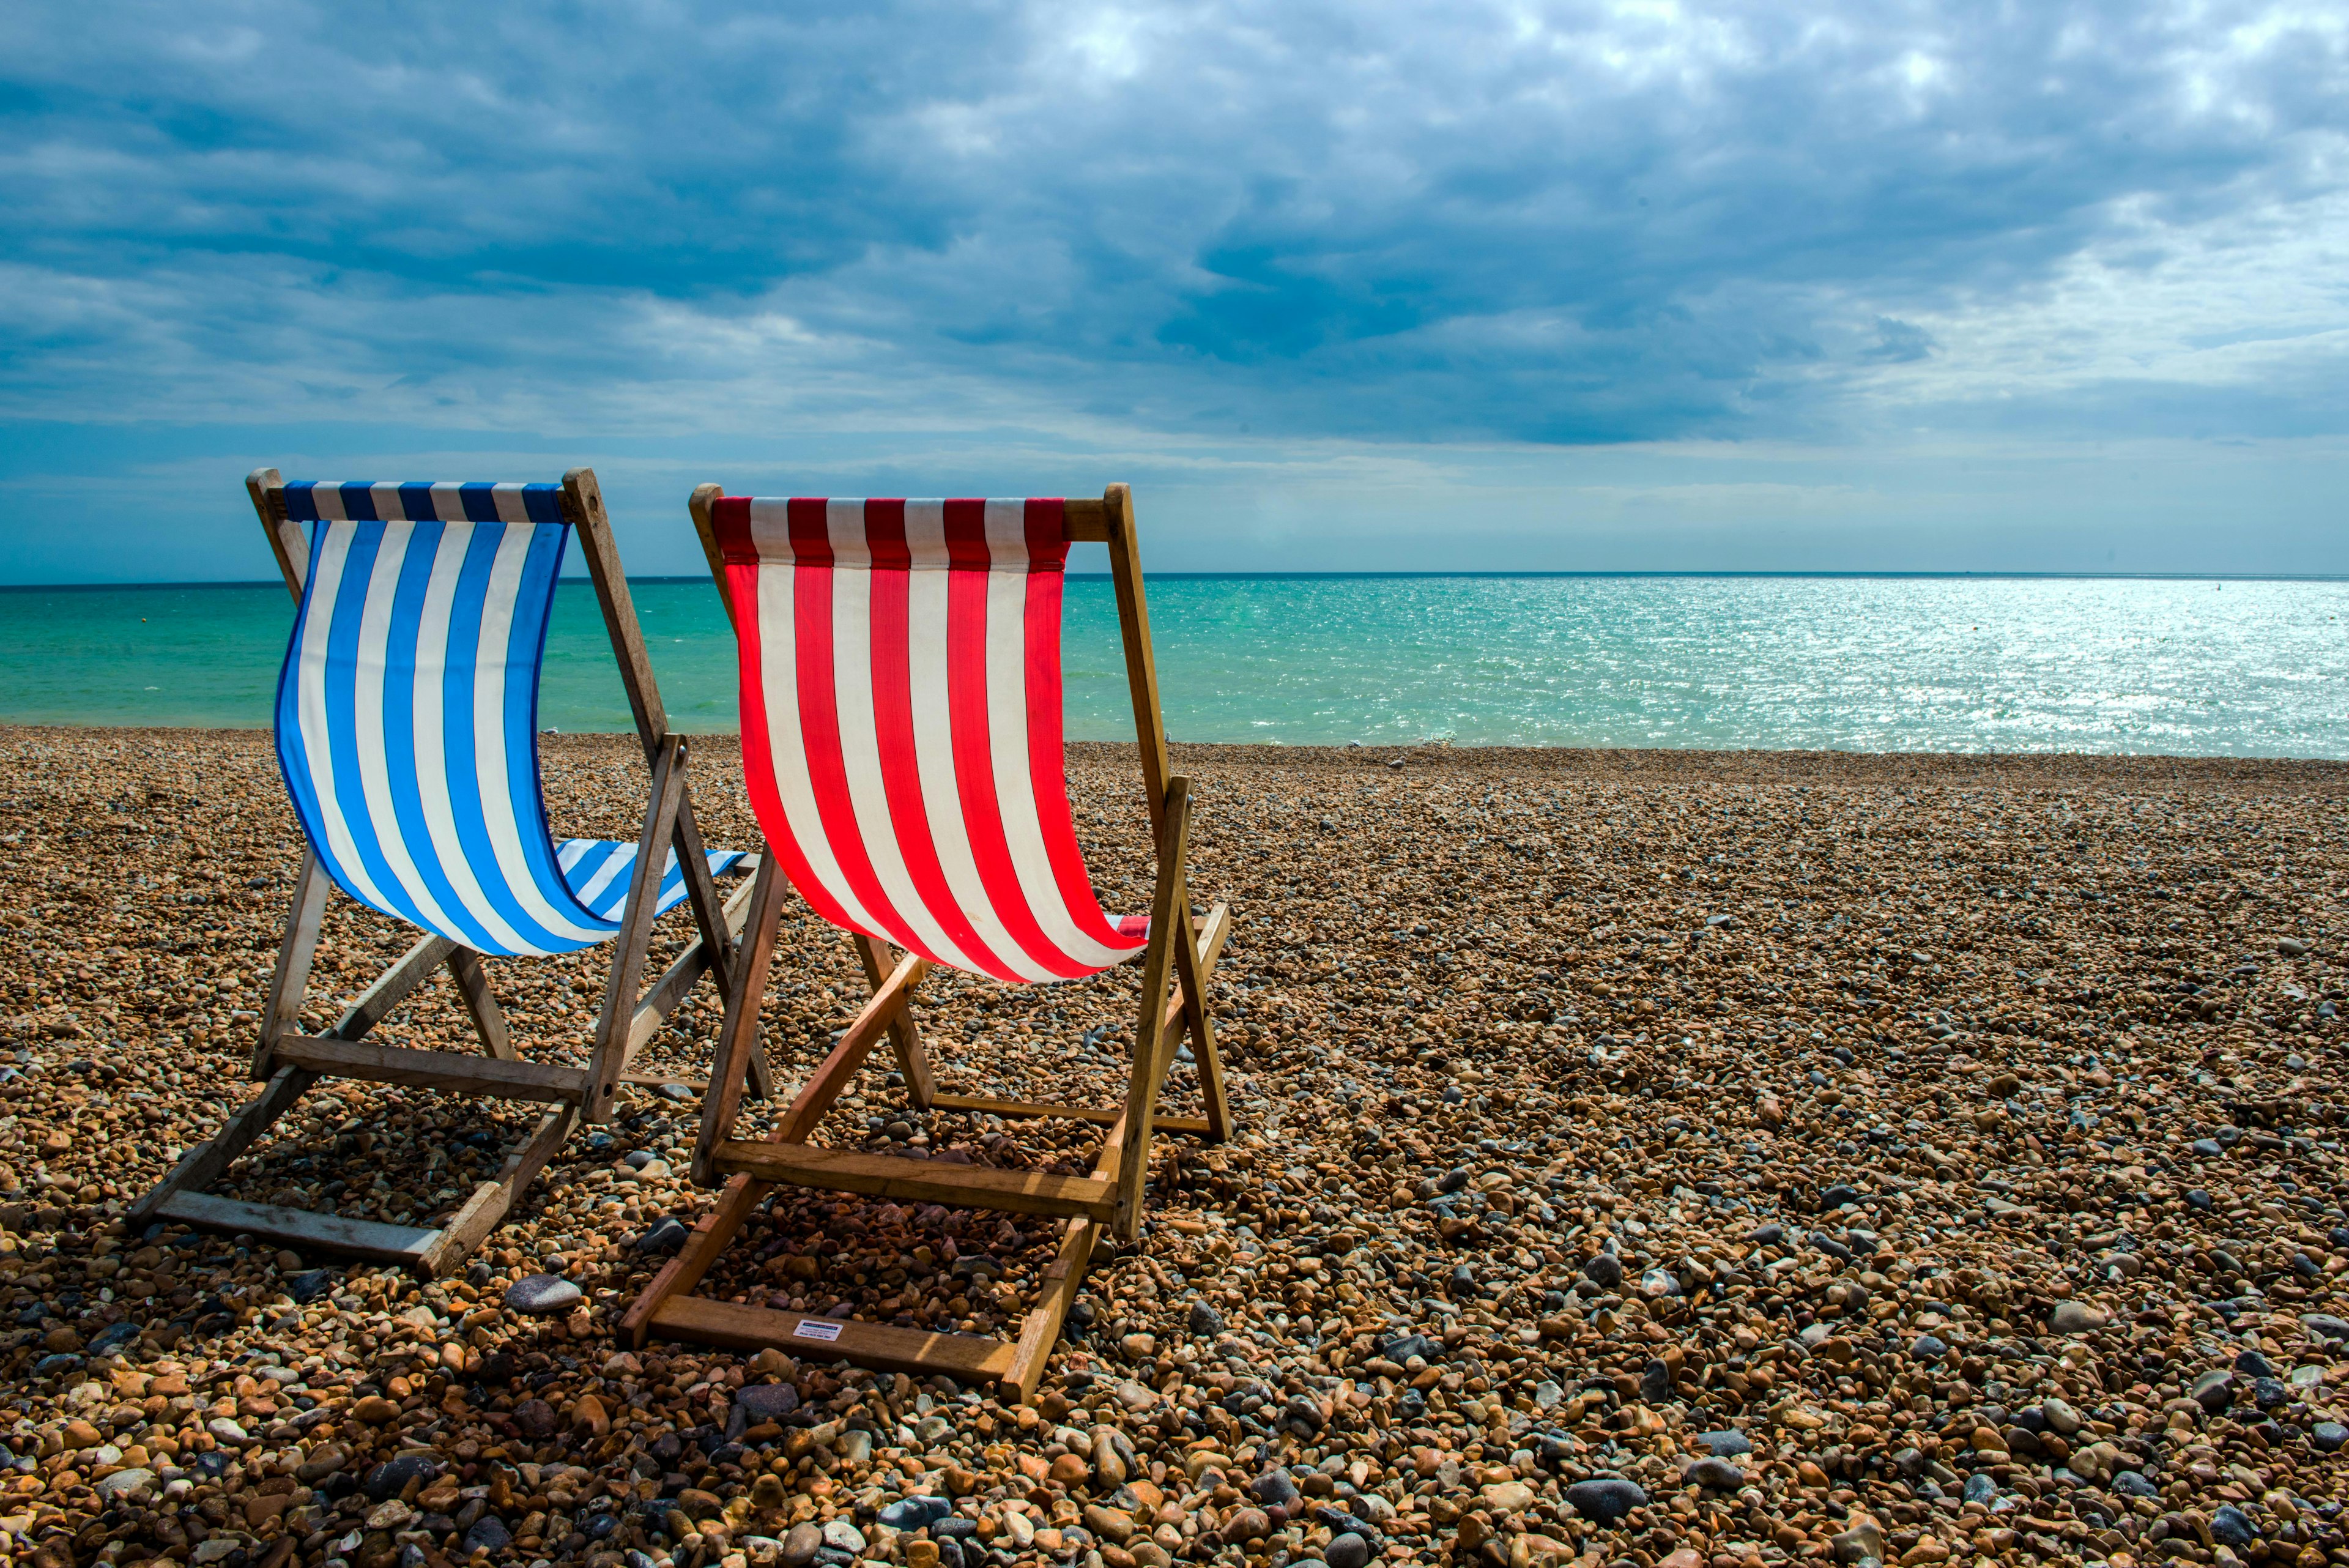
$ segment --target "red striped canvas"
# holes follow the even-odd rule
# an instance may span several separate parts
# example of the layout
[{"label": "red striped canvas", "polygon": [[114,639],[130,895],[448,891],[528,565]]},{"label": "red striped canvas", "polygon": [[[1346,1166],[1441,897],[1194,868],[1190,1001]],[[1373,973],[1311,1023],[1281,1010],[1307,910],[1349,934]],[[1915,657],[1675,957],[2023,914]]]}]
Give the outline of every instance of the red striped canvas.
[{"label": "red striped canvas", "polygon": [[1128,960],[1143,947],[1147,916],[1112,919],[1102,910],[1081,858],[1063,774],[1061,637],[1064,531],[1060,500],[843,500],[724,497],[712,511],[739,636],[741,733],[749,795],[766,837],[802,897],[825,919],[957,968],[1014,983],[1081,977]]}]

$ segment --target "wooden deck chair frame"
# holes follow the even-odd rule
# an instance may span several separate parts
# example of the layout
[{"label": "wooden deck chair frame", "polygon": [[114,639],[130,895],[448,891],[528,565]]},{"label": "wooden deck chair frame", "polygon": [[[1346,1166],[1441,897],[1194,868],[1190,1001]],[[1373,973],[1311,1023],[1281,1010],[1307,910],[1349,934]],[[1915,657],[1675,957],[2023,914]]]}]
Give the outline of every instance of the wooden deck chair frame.
[{"label": "wooden deck chair frame", "polygon": [[[620,1332],[640,1348],[654,1334],[743,1350],[770,1347],[917,1376],[948,1375],[964,1383],[995,1383],[1029,1404],[1098,1243],[1140,1239],[1151,1139],[1159,1131],[1224,1141],[1232,1128],[1218,1051],[1205,995],[1232,927],[1225,904],[1193,918],[1185,869],[1190,808],[1188,780],[1169,774],[1130,489],[1116,483],[1100,499],[1064,502],[1066,539],[1107,545],[1157,862],[1133,1064],[1123,1106],[1100,1108],[989,1098],[939,1090],[907,1006],[930,964],[869,936],[852,936],[872,993],[766,1139],[733,1139],[746,1064],[758,1059],[758,1019],[787,886],[771,849],[761,857],[740,957],[734,971],[692,1169],[703,1186],[725,1179],[718,1201],[624,1316]],[[1054,1217],[1062,1223],[1057,1252],[1016,1341],[822,1317],[698,1297],[691,1294],[761,1200],[779,1184],[861,1193],[896,1200]],[[1102,1157],[1085,1178],[1007,1170],[812,1147],[806,1140],[884,1035],[889,1037],[913,1106],[1017,1118],[1070,1118],[1105,1127]],[[1203,1118],[1159,1116],[1156,1106],[1185,1038],[1191,1042],[1207,1112]],[[711,483],[695,490],[690,507],[721,597],[733,616],[710,511],[722,489]]]},{"label": "wooden deck chair frame", "polygon": [[[691,1082],[630,1071],[631,1061],[706,972],[727,992],[755,877],[721,903],[706,858],[687,783],[687,742],[668,727],[594,472],[579,467],[563,475],[560,508],[583,549],[650,771],[650,796],[596,1025],[593,1055],[585,1069],[523,1060],[512,1046],[481,953],[429,932],[347,1004],[337,1023],[322,1036],[301,1033],[300,1015],[333,879],[306,843],[250,1068],[264,1087],[210,1139],[194,1146],[130,1211],[133,1226],[161,1220],[251,1234],[285,1244],[403,1265],[429,1279],[451,1272],[498,1226],[543,1167],[581,1125],[608,1119],[622,1085]],[[423,1229],[231,1199],[204,1190],[322,1076],[403,1085],[553,1106],[493,1178],[481,1181],[442,1227]],[[482,1047],[482,1056],[374,1044],[364,1037],[445,965]],[[658,846],[674,846],[698,931],[695,939],[649,989],[639,994],[666,856]],[[310,556],[302,524],[288,518],[283,478],[275,468],[249,474],[246,487],[290,592],[299,605]],[[755,1050],[748,1066],[757,1093],[767,1092],[766,1063]],[[755,857],[733,869],[755,870]]]}]

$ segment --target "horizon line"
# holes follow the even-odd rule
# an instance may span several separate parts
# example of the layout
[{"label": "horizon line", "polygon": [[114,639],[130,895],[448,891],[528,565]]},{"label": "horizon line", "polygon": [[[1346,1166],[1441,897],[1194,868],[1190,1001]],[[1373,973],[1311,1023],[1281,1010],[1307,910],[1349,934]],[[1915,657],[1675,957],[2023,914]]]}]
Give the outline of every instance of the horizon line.
[{"label": "horizon line", "polygon": [[[2199,572],[2098,572],[1993,568],[1973,569],[1626,568],[1523,570],[1204,571],[1163,570],[1146,573],[1145,581],[1195,580],[1210,581],[1475,579],[1479,580],[1659,578],[1960,580],[2044,580],[2286,583],[2349,583],[2349,573],[2285,574]],[[146,589],[284,589],[283,579],[186,579],[0,584],[0,593],[57,591],[87,592]],[[626,580],[633,584],[709,583],[706,576],[695,574],[630,574]],[[1112,573],[1064,572],[1067,578],[1108,582]],[[589,583],[587,575],[564,573],[560,583]]]}]

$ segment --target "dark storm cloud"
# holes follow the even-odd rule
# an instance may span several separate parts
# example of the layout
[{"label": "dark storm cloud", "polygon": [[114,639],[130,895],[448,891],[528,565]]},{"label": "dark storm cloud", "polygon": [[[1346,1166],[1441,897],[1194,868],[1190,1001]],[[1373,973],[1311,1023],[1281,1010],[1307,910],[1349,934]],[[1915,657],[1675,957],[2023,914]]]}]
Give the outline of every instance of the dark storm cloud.
[{"label": "dark storm cloud", "polygon": [[[207,410],[592,423],[674,405],[680,385],[786,383],[794,408],[867,406],[912,376],[944,376],[957,407],[1086,408],[1148,428],[1569,441],[1817,431],[1853,415],[1854,375],[1932,361],[1938,335],[1916,319],[2027,296],[2128,220],[2141,231],[2285,211],[2335,192],[2348,78],[2339,21],[2272,5],[1472,5],[727,7],[705,5],[320,6],[20,5],[5,23],[0,193],[11,213],[4,380],[19,414]],[[2106,389],[2098,418],[2127,420],[2126,390]]]}]

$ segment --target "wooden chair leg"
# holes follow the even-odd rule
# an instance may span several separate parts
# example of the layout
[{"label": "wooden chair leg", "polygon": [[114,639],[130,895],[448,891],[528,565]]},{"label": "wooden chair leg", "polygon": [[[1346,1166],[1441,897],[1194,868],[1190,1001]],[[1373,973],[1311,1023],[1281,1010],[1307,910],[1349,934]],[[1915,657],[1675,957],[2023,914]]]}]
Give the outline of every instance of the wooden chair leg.
[{"label": "wooden chair leg", "polygon": [[708,1153],[730,1134],[739,1110],[746,1065],[759,1052],[760,1016],[787,884],[771,852],[762,857],[753,882],[750,909],[740,942],[710,1067],[710,1081],[702,1102],[702,1119],[692,1161],[693,1179],[706,1186],[711,1180]]},{"label": "wooden chair leg", "polygon": [[639,982],[650,939],[657,892],[685,784],[685,738],[672,734],[663,737],[655,764],[652,794],[631,875],[631,883],[597,1025],[584,1117],[591,1124],[608,1119],[626,1062]]},{"label": "wooden chair leg", "polygon": [[[1208,1137],[1215,1142],[1226,1141],[1230,1134],[1230,1116],[1218,1044],[1206,993],[1213,968],[1203,958],[1197,938],[1210,935],[1206,930],[1194,935],[1187,919],[1181,921],[1175,945],[1176,978],[1183,995],[1185,1025],[1191,1040],[1208,1124]],[[1188,910],[1187,875],[1177,898],[1177,909]]]},{"label": "wooden chair leg", "polygon": [[[911,1104],[917,1110],[929,1110],[936,1096],[935,1083],[919,1033],[908,1010],[900,1010],[891,1020],[888,1029]],[[901,961],[886,943],[859,933],[852,939],[866,974],[870,992],[877,995]]]},{"label": "wooden chair leg", "polygon": [[1166,1030],[1164,1012],[1173,970],[1174,944],[1188,940],[1188,909],[1179,903],[1188,822],[1187,779],[1179,776],[1169,779],[1158,846],[1158,867],[1148,941],[1143,957],[1140,1009],[1124,1119],[1121,1127],[1121,1159],[1113,1232],[1120,1241],[1131,1243],[1139,1237],[1147,1170],[1147,1155],[1160,1079],[1160,1054]]},{"label": "wooden chair leg", "polygon": [[695,1226],[683,1248],[661,1268],[621,1320],[616,1336],[639,1348],[646,1343],[654,1318],[667,1302],[695,1289],[770,1189],[769,1184],[739,1175],[729,1179],[716,1205]]},{"label": "wooden chair leg", "polygon": [[449,953],[447,964],[486,1054],[493,1058],[511,1061],[518,1059],[498,1003],[490,986],[482,956],[473,950],[460,947]]},{"label": "wooden chair leg", "polygon": [[508,1158],[497,1178],[480,1183],[470,1199],[440,1231],[417,1265],[427,1277],[439,1277],[455,1268],[502,1220],[534,1178],[577,1127],[581,1117],[577,1107],[562,1106],[544,1115],[532,1137]]},{"label": "wooden chair leg", "polygon": [[688,788],[679,805],[671,837],[686,883],[688,905],[709,957],[709,968],[722,994],[730,985],[734,942],[708,863]]},{"label": "wooden chair leg", "polygon": [[273,1071],[272,1056],[278,1040],[285,1032],[300,1033],[300,1015],[331,883],[314,850],[305,850],[288,914],[285,934],[280,947],[250,1074],[256,1082],[267,1079]]},{"label": "wooden chair leg", "polygon": [[437,935],[420,937],[394,965],[385,971],[369,987],[352,1001],[328,1033],[331,1038],[349,1042],[358,1042],[429,978],[457,948],[457,944]]}]

